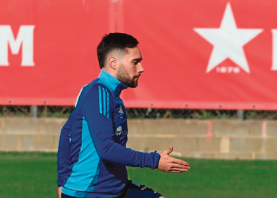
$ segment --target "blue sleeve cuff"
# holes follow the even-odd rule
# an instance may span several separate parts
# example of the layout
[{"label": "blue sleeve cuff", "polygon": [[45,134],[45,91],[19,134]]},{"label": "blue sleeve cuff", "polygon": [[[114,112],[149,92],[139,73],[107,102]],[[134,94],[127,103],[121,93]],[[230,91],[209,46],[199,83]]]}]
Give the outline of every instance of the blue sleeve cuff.
[{"label": "blue sleeve cuff", "polygon": [[58,187],[63,187],[63,183],[62,185],[58,180],[57,183]]},{"label": "blue sleeve cuff", "polygon": [[153,169],[157,169],[158,167],[159,162],[160,158],[160,154],[159,153],[158,154],[156,150],[154,153],[153,151],[154,164],[153,168],[151,167]]}]

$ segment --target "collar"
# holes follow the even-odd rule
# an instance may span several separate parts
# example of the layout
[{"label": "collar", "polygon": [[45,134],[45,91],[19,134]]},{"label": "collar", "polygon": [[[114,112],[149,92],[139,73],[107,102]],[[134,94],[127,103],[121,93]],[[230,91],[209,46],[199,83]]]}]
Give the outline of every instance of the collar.
[{"label": "collar", "polygon": [[98,78],[99,78],[99,80],[98,82],[103,84],[109,89],[113,92],[113,94],[117,97],[119,96],[122,90],[128,88],[127,86],[122,83],[114,77],[107,72],[103,70],[101,70],[101,71]]}]

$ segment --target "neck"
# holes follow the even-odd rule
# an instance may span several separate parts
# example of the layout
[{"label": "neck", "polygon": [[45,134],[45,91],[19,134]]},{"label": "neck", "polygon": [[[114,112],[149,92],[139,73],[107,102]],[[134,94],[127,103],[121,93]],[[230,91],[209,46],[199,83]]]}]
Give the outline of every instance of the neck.
[{"label": "neck", "polygon": [[116,71],[106,66],[106,67],[102,68],[102,70],[106,72],[112,76],[117,79]]},{"label": "neck", "polygon": [[116,97],[119,96],[122,90],[127,88],[127,86],[123,84],[119,81],[116,78],[106,71],[102,69],[102,70],[99,76],[100,80],[99,82],[103,83],[106,86],[111,90]]}]

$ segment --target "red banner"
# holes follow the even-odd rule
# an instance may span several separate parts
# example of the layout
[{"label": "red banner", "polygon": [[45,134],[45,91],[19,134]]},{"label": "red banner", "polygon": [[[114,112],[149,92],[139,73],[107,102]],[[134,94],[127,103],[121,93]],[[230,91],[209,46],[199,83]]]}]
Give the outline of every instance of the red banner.
[{"label": "red banner", "polygon": [[170,1],[158,0],[123,0],[119,1],[109,0],[50,0],[46,1],[28,0],[18,0],[14,1],[0,1],[0,104],[23,105],[74,105],[75,99],[82,87],[98,76],[99,70],[96,54],[96,47],[105,33],[117,31],[131,34],[139,40],[142,53],[145,72],[141,77],[138,88],[125,90],[122,97],[127,107],[197,109],[254,109],[277,110],[277,85],[273,84],[277,74],[277,24],[275,18],[277,11],[277,3],[273,0],[254,0],[250,1],[232,0],[204,0],[192,1],[174,0]]}]

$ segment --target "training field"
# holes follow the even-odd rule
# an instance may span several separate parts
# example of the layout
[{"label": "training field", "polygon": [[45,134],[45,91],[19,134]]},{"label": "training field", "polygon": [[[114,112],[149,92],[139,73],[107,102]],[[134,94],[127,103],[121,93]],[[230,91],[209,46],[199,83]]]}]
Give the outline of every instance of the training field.
[{"label": "training field", "polygon": [[[205,160],[187,159],[191,166],[191,170],[187,173],[181,174],[173,174],[163,173],[155,170],[136,168],[129,168],[129,178],[148,185],[170,198],[190,197],[193,198],[249,198],[273,198],[277,197],[277,161],[234,161],[212,160]],[[48,153],[0,153],[0,198],[56,198],[56,154]]]}]

